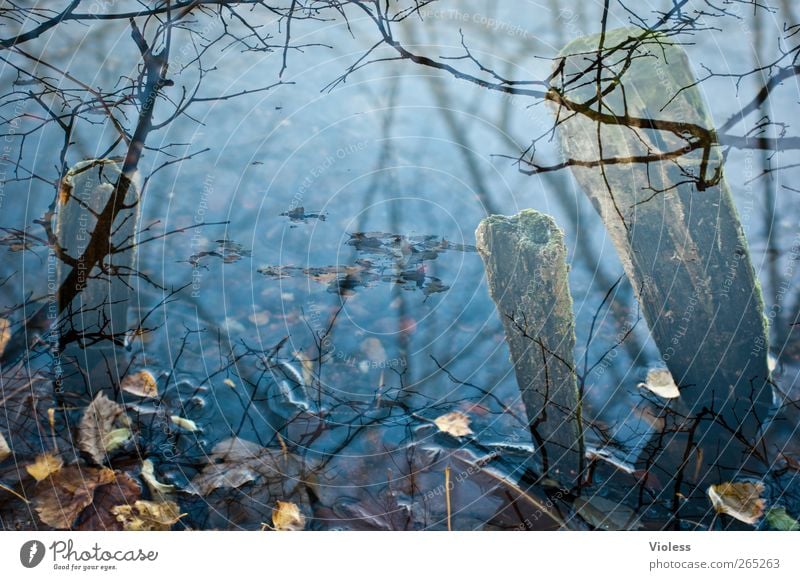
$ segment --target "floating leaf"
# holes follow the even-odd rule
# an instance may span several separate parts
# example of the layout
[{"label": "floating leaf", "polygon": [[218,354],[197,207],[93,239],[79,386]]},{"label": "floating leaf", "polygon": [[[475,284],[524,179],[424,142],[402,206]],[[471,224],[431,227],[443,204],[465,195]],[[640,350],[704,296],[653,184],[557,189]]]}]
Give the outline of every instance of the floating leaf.
[{"label": "floating leaf", "polygon": [[176,415],[172,415],[170,418],[173,424],[187,431],[192,432],[196,432],[200,430],[200,429],[194,421]]},{"label": "floating leaf", "polygon": [[181,514],[178,505],[173,501],[157,502],[138,500],[132,505],[123,505],[112,508],[112,512],[126,531],[167,531],[185,514]]},{"label": "floating leaf", "polygon": [[142,462],[141,476],[151,491],[155,495],[162,495],[174,492],[175,490],[175,486],[161,483],[157,479],[155,475],[154,463],[149,459]]},{"label": "floating leaf", "polygon": [[247,483],[264,480],[268,483],[282,484],[287,478],[295,478],[299,472],[298,463],[294,457],[279,450],[269,449],[239,438],[230,438],[219,443],[214,447],[209,457],[210,463],[192,480],[192,489],[204,497],[219,488],[237,488]]},{"label": "floating leaf", "polygon": [[800,531],[800,523],[789,515],[783,507],[779,507],[777,508],[771,508],[766,514],[766,520],[769,526],[772,530],[783,531]]},{"label": "floating leaf", "polygon": [[440,431],[447,433],[455,437],[467,436],[474,433],[469,427],[471,420],[467,415],[458,411],[453,411],[435,419],[434,422]]},{"label": "floating leaf", "polygon": [[12,334],[10,328],[10,322],[4,318],[0,318],[0,356],[2,356],[7,345],[11,338]]},{"label": "floating leaf", "polygon": [[762,482],[753,483],[749,482],[727,482],[709,486],[707,493],[713,506],[718,513],[726,514],[738,520],[748,524],[755,524],[764,513],[765,501],[760,497],[765,488]]},{"label": "floating leaf", "polygon": [[0,463],[5,459],[11,454],[11,450],[7,443],[1,431],[0,434]]},{"label": "floating leaf", "polygon": [[52,485],[45,486],[42,491],[35,499],[35,508],[42,522],[57,529],[69,529],[83,510],[93,502],[96,488],[115,481],[115,475],[112,470],[105,468],[80,468],[76,466],[70,466],[61,470],[52,476],[51,481]]},{"label": "floating leaf", "polygon": [[272,516],[273,529],[280,531],[300,531],[304,529],[306,524],[305,517],[300,510],[299,506],[293,502],[277,501],[276,508],[273,509]]},{"label": "floating leaf", "polygon": [[120,531],[124,529],[122,523],[118,521],[113,511],[114,506],[134,504],[141,497],[141,489],[137,481],[124,472],[115,472],[115,480],[107,485],[101,485],[96,488],[91,506],[85,509],[73,529],[80,531],[96,531],[100,530],[113,531]]},{"label": "floating leaf", "polygon": [[122,390],[135,396],[146,398],[156,398],[159,394],[156,379],[148,370],[142,370],[134,374],[125,376],[122,380],[120,386]]},{"label": "floating leaf", "polygon": [[26,470],[37,482],[42,481],[51,475],[56,473],[63,467],[63,461],[61,458],[50,453],[45,453],[38,456],[34,463],[26,466]]},{"label": "floating leaf", "polygon": [[131,438],[132,434],[129,421],[122,406],[108,398],[104,392],[100,392],[86,409],[79,425],[78,442],[79,448],[90,456],[96,464],[101,465],[105,462],[106,457],[122,446]]},{"label": "floating leaf", "polygon": [[624,530],[635,530],[642,527],[635,512],[624,504],[595,495],[588,497],[578,497],[573,504],[578,514],[588,523],[596,529],[617,531]]},{"label": "floating leaf", "polygon": [[236,385],[234,381],[229,378],[226,378],[223,382],[225,385],[232,389],[236,389]]},{"label": "floating leaf", "polygon": [[659,368],[648,370],[646,381],[637,385],[641,388],[645,388],[658,396],[667,399],[672,399],[680,397],[680,392],[669,369]]}]

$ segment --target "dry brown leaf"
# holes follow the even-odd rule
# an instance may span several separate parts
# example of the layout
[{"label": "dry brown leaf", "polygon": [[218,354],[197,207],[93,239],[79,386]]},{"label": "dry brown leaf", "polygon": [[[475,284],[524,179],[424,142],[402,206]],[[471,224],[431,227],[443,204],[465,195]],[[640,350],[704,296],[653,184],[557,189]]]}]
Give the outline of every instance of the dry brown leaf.
[{"label": "dry brown leaf", "polygon": [[637,385],[641,388],[645,388],[658,396],[667,399],[680,398],[680,392],[669,369],[658,368],[648,370],[646,381]]},{"label": "dry brown leaf", "polygon": [[0,356],[2,356],[7,345],[11,338],[12,334],[10,328],[10,322],[4,318],[0,318]]},{"label": "dry brown leaf", "polygon": [[765,488],[762,482],[727,482],[709,486],[707,493],[713,506],[718,513],[726,514],[742,522],[753,525],[760,519],[764,512],[765,506],[765,500],[760,497]]},{"label": "dry brown leaf", "polygon": [[78,443],[81,450],[85,452],[99,465],[103,464],[107,456],[123,445],[132,435],[130,428],[130,423],[123,407],[106,396],[104,392],[100,392],[87,408],[79,424]]},{"label": "dry brown leaf", "polygon": [[305,517],[300,510],[299,506],[293,502],[277,501],[276,506],[272,512],[272,521],[274,529],[280,531],[300,531],[304,529],[306,524]]},{"label": "dry brown leaf", "polygon": [[6,440],[0,431],[0,462],[7,458],[11,454],[11,450]]},{"label": "dry brown leaf", "polygon": [[132,505],[141,497],[141,489],[137,481],[124,472],[115,472],[115,480],[107,485],[101,485],[96,488],[92,504],[84,510],[78,522],[73,528],[80,531],[123,531],[123,525],[117,519],[112,510],[115,506],[124,505]]},{"label": "dry brown leaf", "polygon": [[262,447],[255,443],[238,438],[231,438],[221,442],[214,447],[209,457],[210,462],[192,481],[192,490],[205,497],[216,489],[225,488],[237,488],[247,483],[265,480],[267,484],[272,482],[281,483],[288,478],[295,478],[299,472],[297,460],[291,455],[286,455],[281,451]]},{"label": "dry brown leaf", "polygon": [[112,508],[112,512],[126,531],[167,531],[185,515],[180,513],[178,505],[173,501],[155,502],[143,500],[137,500],[134,505],[123,505]]},{"label": "dry brown leaf", "polygon": [[58,529],[69,529],[83,510],[93,502],[96,488],[115,481],[115,475],[112,470],[105,468],[82,468],[75,466],[68,466],[52,476],[50,485],[45,486],[42,491],[34,500],[36,510],[43,523]]},{"label": "dry brown leaf", "polygon": [[154,463],[149,459],[142,462],[141,476],[153,494],[157,496],[162,496],[166,494],[174,492],[176,488],[172,485],[164,484],[158,481],[155,475]]},{"label": "dry brown leaf", "polygon": [[26,466],[26,471],[38,482],[42,481],[51,475],[58,472],[63,467],[63,461],[61,458],[50,453],[45,453],[38,456],[37,457],[34,463]]},{"label": "dry brown leaf", "polygon": [[471,420],[467,415],[458,411],[453,411],[435,419],[434,422],[440,431],[447,433],[455,437],[467,436],[474,433],[469,427]]},{"label": "dry brown leaf", "polygon": [[156,398],[159,394],[156,379],[148,370],[142,370],[134,374],[125,376],[122,380],[120,386],[122,390],[135,396],[146,398]]}]

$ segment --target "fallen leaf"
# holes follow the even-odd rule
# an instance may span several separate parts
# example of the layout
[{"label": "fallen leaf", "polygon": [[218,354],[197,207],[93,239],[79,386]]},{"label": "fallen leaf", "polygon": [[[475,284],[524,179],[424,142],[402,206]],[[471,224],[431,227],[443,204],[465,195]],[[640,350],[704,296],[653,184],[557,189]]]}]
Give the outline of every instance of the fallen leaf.
[{"label": "fallen leaf", "polygon": [[141,497],[141,489],[137,481],[124,472],[115,472],[115,480],[106,485],[97,486],[91,505],[84,510],[73,529],[80,531],[120,531],[124,529],[122,523],[117,520],[116,516],[113,512],[113,507],[121,505],[132,505]]},{"label": "fallen leaf", "polygon": [[660,397],[667,399],[680,398],[680,392],[675,382],[671,373],[668,369],[660,368],[648,370],[646,381],[638,384],[638,387],[646,389]]},{"label": "fallen leaf", "polygon": [[280,531],[300,531],[304,529],[306,524],[305,517],[300,510],[299,506],[293,502],[277,501],[276,506],[273,510],[272,515],[273,529]]},{"label": "fallen leaf", "polygon": [[70,466],[61,470],[52,476],[50,485],[44,487],[42,491],[34,500],[36,510],[42,522],[57,529],[70,529],[80,513],[93,502],[96,488],[115,481],[115,475],[112,470],[105,468],[83,468],[75,466]]},{"label": "fallen leaf", "polygon": [[96,464],[101,465],[105,462],[106,458],[131,438],[130,423],[123,407],[106,396],[104,392],[100,392],[86,409],[79,425],[78,440],[79,448],[90,456]]},{"label": "fallen leaf", "polygon": [[190,432],[196,432],[200,430],[200,429],[194,421],[176,415],[172,415],[170,418],[173,424],[181,428]]},{"label": "fallen leaf", "polygon": [[637,514],[624,504],[595,495],[590,497],[578,497],[573,504],[578,514],[588,523],[596,529],[616,531],[627,530],[635,530],[641,527]]},{"label": "fallen leaf", "polygon": [[63,461],[61,458],[50,453],[45,453],[38,456],[37,457],[34,463],[26,466],[26,471],[38,482],[42,481],[51,475],[56,473],[63,467]]},{"label": "fallen leaf", "polygon": [[766,514],[766,520],[769,526],[772,530],[783,531],[800,531],[800,523],[789,515],[783,507],[779,507],[777,508],[771,508]]},{"label": "fallen leaf", "polygon": [[765,501],[760,497],[764,490],[764,484],[760,482],[753,483],[749,482],[728,482],[709,486],[707,493],[713,506],[718,513],[726,514],[738,520],[748,524],[755,524],[764,513]]},{"label": "fallen leaf", "polygon": [[269,449],[239,438],[231,438],[218,443],[209,456],[210,463],[192,480],[192,489],[204,497],[216,489],[225,488],[237,488],[247,483],[265,480],[268,484],[273,482],[279,484],[290,478],[298,479],[299,468],[297,460],[291,455],[286,455],[280,450]]},{"label": "fallen leaf", "polygon": [[162,495],[174,492],[176,488],[172,485],[164,484],[158,481],[155,475],[154,463],[150,459],[146,459],[142,464],[141,474],[143,479],[153,494],[154,495]]},{"label": "fallen leaf", "polygon": [[474,433],[469,427],[471,420],[467,415],[458,411],[454,411],[441,416],[435,419],[434,422],[440,431],[447,433],[455,437],[467,436]]},{"label": "fallen leaf", "polygon": [[11,454],[11,450],[7,443],[1,431],[0,433],[0,462],[7,458]]},{"label": "fallen leaf", "polygon": [[122,390],[135,396],[146,398],[156,398],[159,394],[156,379],[148,370],[142,370],[134,374],[125,376],[122,380],[120,386]]},{"label": "fallen leaf", "polygon": [[229,378],[226,378],[223,382],[225,385],[232,389],[235,389],[236,387],[236,383],[235,385],[234,381]]},{"label": "fallen leaf", "polygon": [[10,328],[10,322],[4,318],[0,318],[0,356],[2,356],[7,345],[11,338],[12,334]]},{"label": "fallen leaf", "polygon": [[126,531],[167,531],[185,515],[180,513],[178,505],[173,501],[155,502],[143,500],[138,500],[132,505],[123,505],[112,508],[112,512]]}]

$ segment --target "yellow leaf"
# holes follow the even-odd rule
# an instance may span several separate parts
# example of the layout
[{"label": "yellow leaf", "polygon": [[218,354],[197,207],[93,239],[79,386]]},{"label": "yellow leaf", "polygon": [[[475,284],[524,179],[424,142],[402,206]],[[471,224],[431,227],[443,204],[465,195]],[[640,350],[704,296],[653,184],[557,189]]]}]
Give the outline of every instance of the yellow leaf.
[{"label": "yellow leaf", "polygon": [[0,463],[11,454],[11,450],[7,443],[1,431],[0,433]]},{"label": "yellow leaf", "polygon": [[154,465],[151,460],[148,459],[144,461],[143,460],[141,474],[143,479],[155,496],[156,495],[162,495],[176,491],[175,490],[175,486],[161,483],[157,479],[155,475]]},{"label": "yellow leaf", "polygon": [[38,481],[42,481],[51,475],[59,471],[63,465],[63,461],[61,458],[49,453],[45,453],[38,456],[33,464],[26,466],[27,472]]},{"label": "yellow leaf", "polygon": [[148,370],[143,370],[134,374],[125,376],[122,380],[120,386],[123,391],[139,397],[150,398],[156,398],[159,394],[155,377]]},{"label": "yellow leaf", "polygon": [[173,501],[155,502],[143,500],[137,500],[133,506],[129,505],[116,506],[111,510],[126,531],[167,531],[185,514],[181,514],[178,505]]},{"label": "yellow leaf", "polygon": [[273,529],[280,531],[299,531],[305,529],[305,518],[297,504],[291,502],[277,501],[276,506],[273,510],[272,515]]},{"label": "yellow leaf", "polygon": [[672,399],[680,397],[680,392],[674,380],[672,375],[668,369],[656,368],[648,371],[647,375],[646,382],[637,384],[640,388],[644,388],[650,391],[660,397],[668,399]]},{"label": "yellow leaf", "polygon": [[12,334],[10,328],[10,322],[6,319],[0,317],[0,355],[1,357],[7,345],[11,338]]},{"label": "yellow leaf", "polygon": [[456,411],[441,416],[435,419],[434,422],[440,431],[447,433],[455,437],[459,437],[473,434],[473,431],[469,427],[471,420],[466,414]]},{"label": "yellow leaf", "polygon": [[196,432],[200,430],[200,429],[194,421],[176,415],[172,415],[170,418],[173,424],[177,426],[190,432]]},{"label": "yellow leaf", "polygon": [[713,506],[718,513],[726,514],[738,520],[751,525],[756,523],[764,513],[765,501],[760,497],[765,488],[762,482],[753,483],[749,482],[727,482],[709,486],[707,493]]}]

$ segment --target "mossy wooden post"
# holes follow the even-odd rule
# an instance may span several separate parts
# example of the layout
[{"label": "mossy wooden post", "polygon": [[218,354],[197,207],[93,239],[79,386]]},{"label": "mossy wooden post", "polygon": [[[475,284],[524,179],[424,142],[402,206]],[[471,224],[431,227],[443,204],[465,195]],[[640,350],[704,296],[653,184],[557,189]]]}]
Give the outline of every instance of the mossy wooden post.
[{"label": "mossy wooden post", "polygon": [[573,354],[575,342],[572,302],[567,279],[566,252],[562,232],[551,217],[532,210],[524,210],[514,217],[490,216],[481,222],[476,232],[477,247],[484,262],[489,289],[503,322],[517,379],[526,409],[533,441],[537,448],[544,473],[565,484],[573,484],[581,472],[583,453],[583,443],[579,396],[574,369]]},{"label": "mossy wooden post", "polygon": [[[563,48],[558,92],[572,102],[589,103],[590,112],[599,110],[595,95],[602,92],[602,113],[620,123],[602,123],[583,114],[557,107],[560,140],[565,158],[579,161],[570,169],[601,216],[630,279],[660,353],[681,390],[681,404],[690,416],[699,420],[684,423],[682,436],[667,435],[658,441],[672,441],[661,450],[673,459],[655,462],[662,467],[659,479],[701,482],[707,475],[713,479],[736,477],[752,454],[744,440],[755,443],[769,411],[771,392],[768,384],[767,335],[761,292],[748,253],[743,229],[722,171],[722,156],[715,145],[687,152],[681,129],[690,123],[713,131],[714,127],[685,52],[670,39],[637,29],[610,30],[603,39],[602,76],[598,92],[597,71],[599,35],[579,38]],[[647,119],[670,121],[675,132],[654,128]],[[728,426],[710,428],[715,416]],[[647,164],[635,159],[652,158]]]},{"label": "mossy wooden post", "polygon": [[[62,332],[74,332],[78,342],[68,348],[67,355],[74,358],[93,384],[87,385],[91,390],[107,388],[120,381],[119,373],[127,367],[127,355],[120,358],[121,344],[128,329],[128,310],[133,295],[129,279],[135,267],[135,237],[139,213],[139,190],[136,183],[131,183],[125,199],[125,207],[120,209],[114,222],[111,240],[94,240],[93,235],[98,216],[107,203],[121,174],[120,164],[110,159],[94,159],[77,163],[62,179],[55,221],[55,231],[58,242],[68,258],[57,262],[56,272],[59,288],[73,268],[84,269],[77,281],[84,285],[63,315],[59,327]],[[102,268],[81,264],[80,259],[90,243],[99,244],[105,256]]]}]

